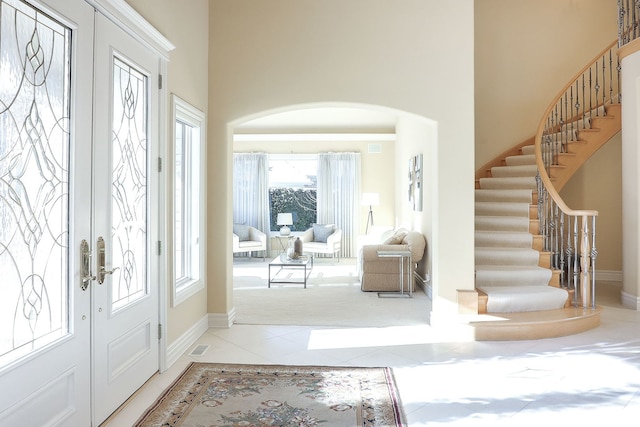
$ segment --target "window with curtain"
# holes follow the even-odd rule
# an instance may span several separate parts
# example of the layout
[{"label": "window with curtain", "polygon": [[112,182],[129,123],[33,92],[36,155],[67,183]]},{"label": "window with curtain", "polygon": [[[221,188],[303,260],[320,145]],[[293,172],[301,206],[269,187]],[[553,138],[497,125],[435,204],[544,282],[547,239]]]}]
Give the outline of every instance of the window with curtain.
[{"label": "window with curtain", "polygon": [[243,224],[255,227],[259,230],[268,234],[270,227],[269,215],[268,158],[267,153],[234,153],[233,158],[233,222],[237,224]]},{"label": "window with curtain", "polygon": [[354,256],[356,249],[356,238],[359,228],[360,205],[359,201],[361,184],[361,158],[360,153],[322,153],[318,155],[317,188],[317,223],[333,223],[343,230],[341,257],[348,257]]},{"label": "window with curtain", "polygon": [[278,213],[291,213],[293,218],[292,231],[304,231],[317,221],[317,167],[318,159],[317,155],[301,154],[277,154],[269,156],[269,191],[271,231],[279,230],[280,226],[276,222]]}]

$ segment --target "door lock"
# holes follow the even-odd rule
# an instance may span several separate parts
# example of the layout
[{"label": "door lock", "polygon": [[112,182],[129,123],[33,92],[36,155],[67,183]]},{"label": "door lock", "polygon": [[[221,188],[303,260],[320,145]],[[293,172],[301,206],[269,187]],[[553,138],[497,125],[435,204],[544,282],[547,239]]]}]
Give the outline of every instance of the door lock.
[{"label": "door lock", "polygon": [[98,251],[98,276],[97,280],[99,284],[103,283],[106,275],[113,274],[120,267],[116,267],[111,270],[106,270],[105,264],[106,254],[105,242],[102,236],[100,236],[97,243]]}]

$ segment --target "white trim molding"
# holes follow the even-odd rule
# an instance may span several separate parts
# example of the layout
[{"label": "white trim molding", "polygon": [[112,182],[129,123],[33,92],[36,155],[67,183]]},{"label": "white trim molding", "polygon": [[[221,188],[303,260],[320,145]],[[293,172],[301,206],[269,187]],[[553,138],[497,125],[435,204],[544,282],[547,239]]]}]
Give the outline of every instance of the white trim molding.
[{"label": "white trim molding", "polygon": [[640,297],[630,294],[624,291],[621,291],[621,299],[622,305],[626,308],[638,311],[640,311]]},{"label": "white trim molding", "polygon": [[167,369],[172,365],[208,330],[208,316],[205,315],[176,340],[174,341],[167,347],[166,358]]},{"label": "white trim molding", "polygon": [[233,308],[227,313],[208,313],[208,324],[210,328],[230,328],[233,324],[235,320],[236,312],[235,308]]},{"label": "white trim molding", "polygon": [[169,52],[175,49],[174,45],[156,29],[150,23],[123,0],[86,0],[86,2],[111,20],[117,25],[144,44],[148,46],[162,56],[165,60],[169,61]]},{"label": "white trim molding", "polygon": [[605,281],[618,282],[622,282],[623,278],[623,274],[622,271],[604,270],[596,270],[596,281]]}]

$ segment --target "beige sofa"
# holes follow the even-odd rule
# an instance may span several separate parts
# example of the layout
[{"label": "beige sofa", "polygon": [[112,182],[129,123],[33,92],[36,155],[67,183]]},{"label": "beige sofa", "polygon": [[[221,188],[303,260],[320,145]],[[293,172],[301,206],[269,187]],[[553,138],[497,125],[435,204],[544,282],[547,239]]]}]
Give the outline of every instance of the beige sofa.
[{"label": "beige sofa", "polygon": [[[267,243],[266,234],[254,227],[241,224],[233,224],[233,254],[238,253],[249,252],[250,257],[254,251],[265,251],[267,248]],[[265,257],[264,252],[263,253],[263,260]]]},{"label": "beige sofa", "polygon": [[300,237],[303,243],[303,253],[327,254],[331,254],[335,260],[337,255],[339,261],[342,236],[342,230],[333,224],[313,224],[311,228],[307,229]]},{"label": "beige sofa", "polygon": [[[411,254],[411,291],[415,290],[415,281],[413,277],[417,263],[425,256],[426,240],[420,232],[414,231],[398,230],[379,244],[363,246],[359,257],[360,263],[359,272],[362,291],[392,292],[400,291],[400,264],[398,258],[378,257],[378,250],[409,250]],[[405,279],[405,290],[407,289],[406,278]]]}]

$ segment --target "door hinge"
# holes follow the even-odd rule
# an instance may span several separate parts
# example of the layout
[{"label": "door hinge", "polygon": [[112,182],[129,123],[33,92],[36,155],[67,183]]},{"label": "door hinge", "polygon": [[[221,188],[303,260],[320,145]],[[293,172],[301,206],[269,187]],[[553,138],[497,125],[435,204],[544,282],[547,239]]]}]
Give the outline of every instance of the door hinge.
[{"label": "door hinge", "polygon": [[162,158],[160,157],[159,156],[157,165],[158,171],[158,172],[162,172]]},{"label": "door hinge", "polygon": [[162,254],[161,250],[162,251],[161,241],[157,241],[157,255],[161,255]]},{"label": "door hinge", "polygon": [[162,87],[163,81],[163,76],[160,74],[159,73],[158,80],[158,89],[162,89],[163,85]]},{"label": "door hinge", "polygon": [[162,337],[162,325],[160,324],[158,324],[158,339],[161,339]]}]

